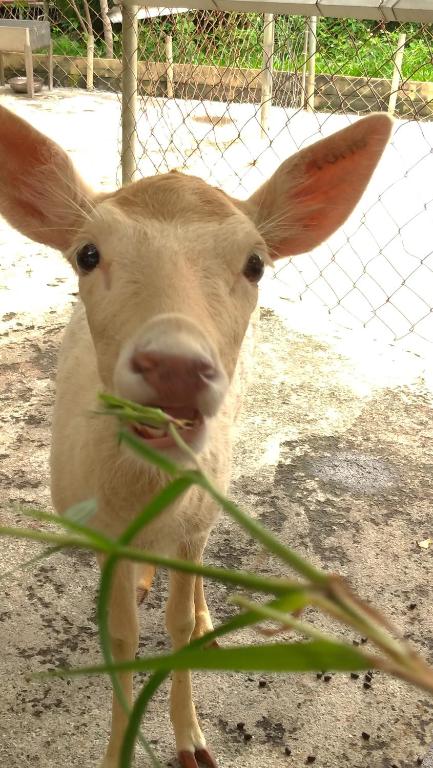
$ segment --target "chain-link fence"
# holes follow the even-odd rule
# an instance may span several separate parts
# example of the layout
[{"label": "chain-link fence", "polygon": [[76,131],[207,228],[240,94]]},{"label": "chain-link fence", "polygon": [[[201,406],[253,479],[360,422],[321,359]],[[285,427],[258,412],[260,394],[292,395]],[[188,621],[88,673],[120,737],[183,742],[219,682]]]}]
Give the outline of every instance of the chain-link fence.
[{"label": "chain-link fence", "polygon": [[[139,10],[134,19],[125,7],[123,16],[129,15],[129,36],[122,41],[122,10],[107,4],[107,0],[58,0],[23,4],[0,0],[0,52],[4,19],[49,23],[53,50],[54,88],[75,88],[111,91],[113,100],[121,100],[123,63],[123,157],[130,176],[163,172],[174,168],[194,173],[240,197],[248,196],[291,152],[343,126],[363,113],[388,110],[398,119],[393,140],[361,205],[342,229],[328,243],[307,256],[283,263],[275,273],[275,290],[288,301],[302,300],[326,307],[338,321],[360,323],[392,341],[403,338],[433,340],[433,254],[432,247],[433,177],[433,26],[425,23],[293,16],[218,11],[156,8]],[[0,72],[6,81],[25,72],[25,53],[3,52]],[[48,83],[49,50],[33,50],[34,72]]]}]

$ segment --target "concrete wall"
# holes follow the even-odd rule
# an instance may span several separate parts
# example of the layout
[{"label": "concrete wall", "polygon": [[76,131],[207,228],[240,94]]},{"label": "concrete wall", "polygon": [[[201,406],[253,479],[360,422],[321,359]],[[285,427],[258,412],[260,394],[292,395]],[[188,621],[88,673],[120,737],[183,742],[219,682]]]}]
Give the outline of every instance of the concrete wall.
[{"label": "concrete wall", "polygon": [[[261,90],[261,71],[257,69],[238,69],[188,64],[174,64],[175,97],[241,102],[260,102]],[[344,111],[362,113],[387,110],[390,91],[390,79],[369,78],[322,74],[316,77],[315,110],[337,112]],[[403,117],[433,118],[433,83],[412,81],[406,81],[400,89],[395,112]],[[56,86],[85,88],[86,61],[84,57],[71,58],[64,56],[54,56],[54,77]],[[277,106],[301,106],[301,88],[299,75],[291,73],[274,71],[273,82],[273,103]],[[139,62],[139,92],[162,97],[166,92],[166,64],[157,62]],[[121,61],[117,59],[94,58],[95,88],[103,90],[121,90]],[[15,73],[24,74],[24,60],[20,54],[5,54],[6,77],[12,77]],[[35,74],[45,77],[47,68],[47,56],[40,54],[34,54]]]}]

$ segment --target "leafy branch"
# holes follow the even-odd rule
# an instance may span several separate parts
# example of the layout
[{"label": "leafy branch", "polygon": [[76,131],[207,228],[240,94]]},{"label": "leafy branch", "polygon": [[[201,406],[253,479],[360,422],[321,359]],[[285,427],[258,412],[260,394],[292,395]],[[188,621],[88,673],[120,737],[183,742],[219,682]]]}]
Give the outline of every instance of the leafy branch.
[{"label": "leafy branch", "polygon": [[[177,432],[178,428],[188,428],[188,422],[176,420],[159,410],[142,406],[105,394],[100,396],[103,414],[118,418],[121,424],[119,439],[145,461],[157,466],[167,477],[167,485],[149,502],[118,539],[113,539],[91,529],[86,523],[94,511],[94,502],[88,502],[73,507],[64,518],[31,509],[26,514],[41,522],[52,524],[57,530],[44,531],[18,527],[0,527],[0,535],[46,543],[50,547],[19,567],[28,567],[64,547],[92,550],[105,556],[101,577],[97,611],[100,640],[104,661],[102,665],[55,671],[49,675],[66,676],[109,674],[120,701],[129,714],[129,722],[123,745],[121,760],[121,768],[130,768],[136,739],[140,739],[150,755],[154,766],[160,765],[139,729],[142,718],[153,695],[173,669],[186,669],[279,672],[302,672],[329,669],[336,671],[380,669],[433,694],[433,671],[382,614],[356,595],[342,578],[317,568],[282,542],[220,492],[202,470],[198,460]],[[242,612],[177,652],[144,657],[119,664],[112,661],[108,627],[108,605],[114,570],[120,558],[202,576],[267,596],[265,604],[237,594],[231,600]],[[201,487],[230,517],[285,566],[295,572],[300,579],[259,576],[250,572],[218,568],[178,559],[165,557],[131,546],[131,542],[140,531],[194,485]],[[373,651],[353,646],[323,631],[314,624],[299,617],[306,606],[313,606],[325,615],[369,638]],[[128,427],[136,423],[160,429],[172,436],[192,466],[185,467],[156,452]],[[216,639],[255,624],[259,633],[272,635],[289,628],[300,636],[296,642],[260,642],[247,646],[208,647]],[[153,673],[141,691],[131,712],[123,699],[116,675],[123,670],[149,671]],[[259,629],[263,621],[271,621],[278,628],[272,631]],[[13,570],[1,575],[1,579],[13,577]]]}]

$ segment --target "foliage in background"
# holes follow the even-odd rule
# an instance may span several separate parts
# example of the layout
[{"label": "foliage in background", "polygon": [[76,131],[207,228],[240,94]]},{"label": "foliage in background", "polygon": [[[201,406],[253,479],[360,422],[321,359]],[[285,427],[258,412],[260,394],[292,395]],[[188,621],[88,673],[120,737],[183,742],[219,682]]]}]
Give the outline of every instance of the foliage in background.
[{"label": "foliage in background", "polygon": [[[405,31],[407,36],[403,65],[403,78],[433,82],[433,26],[414,23],[399,24],[347,19],[319,18],[317,28],[316,73],[387,78],[392,77],[393,57],[400,32]],[[174,62],[179,63],[205,64],[225,67],[262,68],[263,15],[251,13],[247,14],[200,11],[192,11],[186,14],[179,14],[170,21],[160,18],[140,22],[139,55],[142,60],[166,61],[164,34],[169,31],[173,36]],[[280,71],[302,71],[303,61],[305,18],[300,16],[275,16],[275,43],[274,68]],[[50,15],[53,26],[54,53],[69,56],[86,56],[86,49],[74,10],[68,0],[56,0],[55,6],[51,7]],[[100,0],[90,0],[89,4],[96,41],[95,50],[97,56],[106,56],[101,17]],[[121,57],[121,44],[120,25],[114,27],[114,57]]]},{"label": "foliage in background", "polygon": [[[426,27],[413,23],[400,25],[345,19],[319,18],[317,28],[317,46],[316,73],[391,78],[393,68],[393,57],[400,32],[405,31],[407,36],[403,69],[404,78],[429,81],[433,81],[433,47],[427,43]],[[263,16],[259,14],[218,14],[207,12],[207,24],[197,20],[198,11],[178,16],[169,24],[172,28],[174,58],[176,62],[261,69],[263,65]],[[276,16],[275,21],[275,40],[274,69],[284,71],[301,71],[304,62],[303,53],[305,18],[300,16]],[[161,18],[141,25],[140,40],[140,58],[161,61],[165,61],[164,32],[167,28],[167,22]]]}]

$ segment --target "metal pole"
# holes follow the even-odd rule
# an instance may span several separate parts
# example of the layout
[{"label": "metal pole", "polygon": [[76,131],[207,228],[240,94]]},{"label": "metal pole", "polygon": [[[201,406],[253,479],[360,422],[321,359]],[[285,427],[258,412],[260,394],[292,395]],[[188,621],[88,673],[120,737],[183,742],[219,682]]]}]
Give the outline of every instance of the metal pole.
[{"label": "metal pole", "polygon": [[397,49],[394,58],[394,66],[391,84],[391,88],[388,106],[388,113],[394,114],[396,106],[397,99],[401,76],[405,42],[406,42],[406,34],[402,32],[399,36]]},{"label": "metal pole", "polygon": [[306,107],[307,111],[314,111],[315,72],[315,61],[317,45],[317,17],[313,16],[307,21],[308,29],[308,72],[306,84]]},{"label": "metal pole", "polygon": [[122,184],[127,184],[133,181],[137,171],[137,150],[138,146],[137,135],[137,108],[138,62],[138,6],[124,6],[122,8],[122,32],[123,48],[122,71],[122,150],[121,155],[122,177]]},{"label": "metal pole", "polygon": [[33,68],[32,49],[30,43],[30,38],[29,29],[26,28],[25,33],[24,57],[25,61],[25,67],[27,87],[27,93],[30,98],[34,98],[34,83]]},{"label": "metal pole", "polygon": [[303,62],[301,80],[301,92],[300,107],[302,108],[306,106],[306,79],[308,51],[309,29],[309,21],[307,17],[305,20],[305,24],[304,41],[302,59]]},{"label": "metal pole", "polygon": [[174,77],[173,54],[172,34],[167,34],[165,37],[166,59],[167,61],[166,80],[167,84],[167,98],[173,98],[174,90]]},{"label": "metal pole", "polygon": [[86,75],[86,86],[87,90],[93,90],[94,86],[94,56],[95,40],[93,34],[88,34],[86,43],[87,47]]},{"label": "metal pole", "polygon": [[265,14],[264,15],[263,59],[263,64],[261,88],[261,109],[260,114],[261,136],[262,138],[266,137],[269,127],[269,116],[272,103],[273,67],[274,39],[275,24],[273,14]]}]

